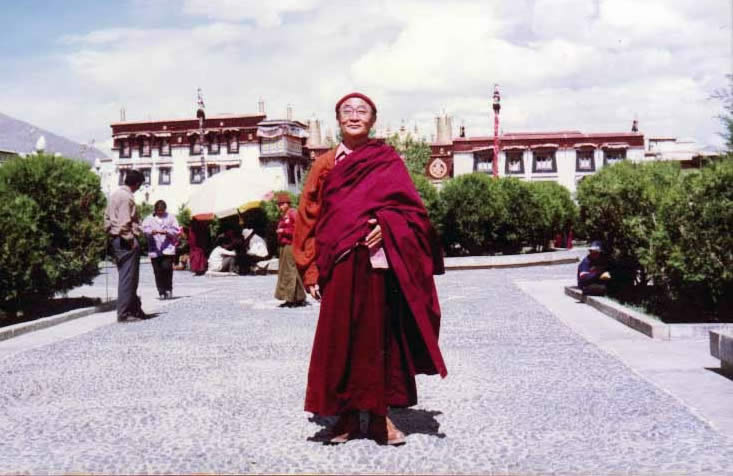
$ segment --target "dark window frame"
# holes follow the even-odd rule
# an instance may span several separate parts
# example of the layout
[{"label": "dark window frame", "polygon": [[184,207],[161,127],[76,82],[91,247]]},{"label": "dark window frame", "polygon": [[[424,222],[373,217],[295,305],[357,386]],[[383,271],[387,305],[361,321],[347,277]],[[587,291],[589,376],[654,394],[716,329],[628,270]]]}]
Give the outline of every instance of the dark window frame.
[{"label": "dark window frame", "polygon": [[[209,178],[221,172],[221,166],[217,164],[210,164],[206,166],[207,177]],[[213,171],[215,168],[216,172],[212,173],[212,169]]]},{"label": "dark window frame", "polygon": [[[169,167],[159,167],[158,170],[158,185],[171,185],[172,179],[171,168]],[[163,173],[162,173],[164,170],[167,171],[167,175],[168,181],[166,182],[163,181]]]},{"label": "dark window frame", "polygon": [[[211,141],[207,140],[206,143],[209,156],[210,155],[219,155],[221,150],[221,146],[218,135],[214,134],[211,134],[207,137],[211,137]],[[216,146],[216,150],[213,149],[214,146]]]},{"label": "dark window frame", "polygon": [[[132,154],[132,145],[129,139],[125,140],[124,139],[120,141],[119,158],[131,158]],[[126,155],[124,152],[125,148],[126,144],[127,146],[128,153]]]},{"label": "dark window frame", "polygon": [[[189,155],[192,156],[198,156],[203,155],[203,149],[200,144],[198,139],[197,136],[192,136],[197,138],[191,141],[190,142],[189,151]],[[199,147],[199,151],[197,153],[194,149],[198,146]]]},{"label": "dark window frame", "polygon": [[142,185],[145,185],[150,186],[152,181],[152,173],[151,168],[147,167],[138,169],[136,170],[140,171],[143,175],[145,179],[145,180]]},{"label": "dark window frame", "polygon": [[[595,149],[589,149],[576,149],[576,172],[595,172],[596,168],[595,163]],[[591,164],[590,168],[581,168],[580,165],[581,156],[579,154],[581,153],[590,153]]]},{"label": "dark window frame", "polygon": [[124,183],[127,173],[127,169],[121,169],[119,170],[118,185],[122,186]]},{"label": "dark window frame", "polygon": [[[509,151],[505,151],[505,175],[521,175],[525,174],[524,159],[524,150],[511,150]],[[520,163],[520,171],[510,171],[509,165],[511,160],[518,159]],[[510,155],[515,155],[515,157],[510,157]]]},{"label": "dark window frame", "polygon": [[291,163],[288,163],[287,166],[288,184],[291,185],[296,185],[296,183],[295,164]]},{"label": "dark window frame", "polygon": [[[532,173],[544,174],[548,174],[557,173],[557,164],[556,149],[538,149],[532,151]],[[552,166],[551,170],[537,170],[537,153],[550,153],[552,161]]]},{"label": "dark window frame", "polygon": [[[172,154],[172,149],[171,144],[169,138],[161,138],[159,142],[158,150],[159,154],[159,156],[164,157],[170,157]],[[168,152],[166,153],[165,154],[163,150],[164,144],[167,144],[168,148]]]},{"label": "dark window frame", "polygon": [[[205,180],[205,171],[204,171],[202,166],[191,166],[189,167],[190,175],[190,183],[193,184],[199,184],[204,182]],[[194,179],[194,170],[198,168],[199,172],[200,180],[196,181]]]},{"label": "dark window frame", "polygon": [[[493,172],[493,167],[494,153],[493,149],[485,149],[487,150],[475,151],[473,153],[473,172],[477,172],[481,173],[492,174]],[[483,163],[488,164],[488,170],[479,170],[478,164]]]},{"label": "dark window frame", "polygon": [[[238,134],[233,134],[231,135],[230,135],[227,141],[227,152],[230,154],[238,154],[239,152],[239,139]],[[233,149],[232,145],[233,143],[237,145]]]},{"label": "dark window frame", "polygon": [[617,163],[627,159],[627,153],[626,155],[627,149],[625,148],[612,148],[614,149],[607,148],[603,148],[603,160],[604,166],[608,166],[609,162],[608,153],[611,152],[619,152],[622,156],[618,159],[612,159],[611,164]]},{"label": "dark window frame", "polygon": [[[139,143],[139,156],[142,157],[151,157],[152,155],[152,146],[151,139],[147,138],[142,138]],[[144,149],[146,140],[148,145],[147,154],[144,153]]]}]

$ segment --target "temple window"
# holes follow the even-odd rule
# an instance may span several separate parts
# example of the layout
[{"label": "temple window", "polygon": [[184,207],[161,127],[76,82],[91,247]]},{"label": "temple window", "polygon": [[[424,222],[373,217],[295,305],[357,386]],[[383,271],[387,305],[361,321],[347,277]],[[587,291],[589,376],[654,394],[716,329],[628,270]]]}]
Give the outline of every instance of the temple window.
[{"label": "temple window", "polygon": [[142,168],[138,170],[143,174],[144,178],[144,184],[142,185],[148,185],[148,187],[151,183],[151,169],[149,168]]},{"label": "temple window", "polygon": [[533,173],[553,173],[557,172],[556,163],[555,151],[547,149],[548,150],[537,150],[533,151]]},{"label": "temple window", "polygon": [[171,155],[171,151],[170,142],[168,138],[162,138],[160,139],[159,150],[159,155],[162,156],[169,156]]},{"label": "temple window", "polygon": [[203,182],[204,178],[203,167],[199,166],[191,166],[190,169],[190,184],[199,184]]},{"label": "temple window", "polygon": [[140,156],[143,157],[150,157],[151,155],[151,148],[150,139],[146,138],[143,138],[140,144]]},{"label": "temple window", "polygon": [[171,183],[171,169],[166,167],[167,168],[159,168],[159,173],[158,177],[159,179],[158,184],[161,185],[170,185]]},{"label": "temple window", "polygon": [[212,134],[208,137],[210,137],[208,144],[209,150],[208,148],[209,153],[214,155],[219,154],[220,150],[219,138],[216,134]]},{"label": "temple window", "polygon": [[595,170],[594,155],[594,149],[580,149],[576,151],[576,171],[581,172],[591,172]]},{"label": "temple window", "polygon": [[126,169],[121,169],[119,172],[119,176],[118,185],[124,185],[124,183],[126,176],[127,172]]},{"label": "temple window", "polygon": [[201,155],[202,153],[201,143],[198,140],[196,136],[194,136],[191,141],[190,146],[190,155]]},{"label": "temple window", "polygon": [[287,167],[288,179],[288,184],[294,185],[296,184],[295,169],[295,165],[291,163],[289,163]]},{"label": "temple window", "polygon": [[131,145],[129,140],[122,140],[120,146],[120,158],[130,158],[131,156]]},{"label": "temple window", "polygon": [[239,142],[238,135],[237,133],[233,133],[229,136],[228,145],[228,153],[233,154],[235,154],[239,152]]},{"label": "temple window", "polygon": [[511,151],[506,151],[505,174],[524,174],[524,170],[523,151],[519,150],[513,150]]},{"label": "temple window", "polygon": [[474,157],[474,171],[483,173],[492,174],[493,172],[493,149],[485,149],[483,150],[474,151],[473,155]]},{"label": "temple window", "polygon": [[604,165],[612,165],[621,161],[626,158],[626,149],[622,148],[615,148],[611,149],[603,149],[604,159]]},{"label": "temple window", "polygon": [[214,175],[218,174],[220,171],[221,170],[219,165],[209,165],[207,168],[209,178],[210,177],[212,177]]}]

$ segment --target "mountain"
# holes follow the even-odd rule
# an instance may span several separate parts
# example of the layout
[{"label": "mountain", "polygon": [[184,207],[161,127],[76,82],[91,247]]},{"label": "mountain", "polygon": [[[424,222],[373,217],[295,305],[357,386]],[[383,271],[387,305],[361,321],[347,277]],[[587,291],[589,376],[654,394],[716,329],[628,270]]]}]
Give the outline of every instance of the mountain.
[{"label": "mountain", "polygon": [[105,154],[97,148],[81,144],[28,123],[0,113],[0,150],[12,151],[21,154],[27,154],[35,151],[36,143],[42,135],[46,140],[45,152],[51,154],[58,153],[63,156],[84,161],[93,166],[96,158],[105,158]]}]

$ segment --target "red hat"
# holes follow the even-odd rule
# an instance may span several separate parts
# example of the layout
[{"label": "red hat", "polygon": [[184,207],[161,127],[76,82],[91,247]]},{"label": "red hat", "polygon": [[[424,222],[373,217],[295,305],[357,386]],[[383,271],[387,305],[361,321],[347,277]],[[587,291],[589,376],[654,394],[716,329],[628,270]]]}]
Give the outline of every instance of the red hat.
[{"label": "red hat", "polygon": [[291,203],[291,201],[290,197],[288,193],[282,192],[284,193],[278,193],[277,196],[277,201],[278,205],[282,203]]},{"label": "red hat", "polygon": [[377,114],[377,109],[373,101],[367,96],[361,93],[357,92],[353,92],[343,96],[336,104],[335,109],[337,116],[338,114],[340,105],[345,101],[350,98],[356,97],[361,99],[368,103],[371,107],[374,114]]}]

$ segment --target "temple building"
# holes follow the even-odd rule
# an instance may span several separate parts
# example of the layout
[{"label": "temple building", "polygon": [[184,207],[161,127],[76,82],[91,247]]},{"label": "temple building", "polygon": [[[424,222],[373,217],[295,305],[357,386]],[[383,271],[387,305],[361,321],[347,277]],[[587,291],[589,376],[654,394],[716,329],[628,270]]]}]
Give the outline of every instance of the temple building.
[{"label": "temple building", "polygon": [[497,176],[515,177],[522,180],[537,181],[556,181],[574,193],[580,180],[604,167],[623,160],[645,161],[644,136],[638,130],[638,122],[634,120],[630,132],[586,133],[574,131],[523,132],[501,133],[500,122],[501,98],[498,85],[495,85],[493,95],[494,129],[493,136],[466,137],[465,126],[461,125],[458,137],[453,134],[452,118],[444,113],[436,117],[436,133],[431,142],[431,157],[426,167],[426,174],[436,185],[446,179],[472,173],[484,173]]},{"label": "temple building", "polygon": [[206,116],[201,95],[195,118],[140,121],[123,121],[111,124],[113,143],[113,157],[99,167],[111,169],[109,176],[116,184],[102,184],[103,191],[108,192],[124,182],[125,173],[131,169],[139,169],[147,180],[138,193],[139,199],[152,203],[159,199],[166,200],[169,210],[175,211],[181,204],[186,203],[193,192],[211,176],[233,168],[243,168],[257,174],[283,178],[280,189],[298,192],[309,157],[305,144],[308,134],[307,125],[292,119],[292,109],[288,107],[288,120],[268,120],[264,112],[264,104],[260,101],[260,111],[254,114]]},{"label": "temple building", "polygon": [[[644,161],[644,135],[637,132],[583,133],[579,131],[554,131],[550,132],[533,132],[505,133],[499,136],[498,175],[534,181],[556,181],[574,192],[579,181],[605,166],[624,160]],[[494,156],[493,137],[482,136],[478,137],[455,137],[431,144],[431,158],[426,168],[426,175],[436,183],[445,179],[475,172],[492,174]]]}]

